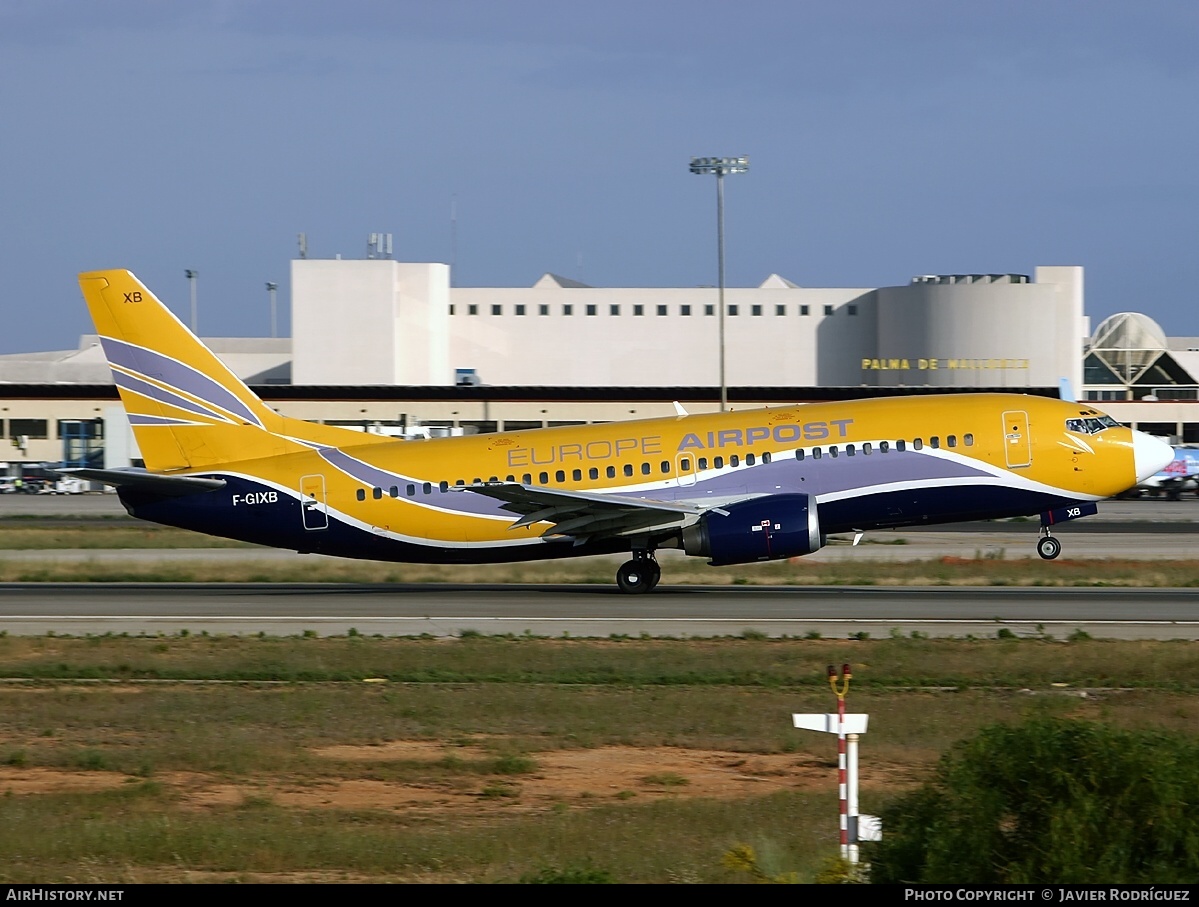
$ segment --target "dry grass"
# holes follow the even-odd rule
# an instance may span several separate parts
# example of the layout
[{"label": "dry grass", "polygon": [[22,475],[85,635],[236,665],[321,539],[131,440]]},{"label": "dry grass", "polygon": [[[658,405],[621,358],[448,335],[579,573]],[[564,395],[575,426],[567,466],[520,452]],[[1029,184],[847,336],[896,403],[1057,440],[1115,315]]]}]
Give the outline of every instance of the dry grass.
[{"label": "dry grass", "polygon": [[942,751],[987,723],[1045,714],[1191,732],[1199,720],[1199,648],[1190,643],[1020,640],[561,640],[472,636],[468,639],[185,637],[0,638],[0,676],[31,678],[0,683],[0,882],[272,881],[510,881],[545,868],[599,867],[621,882],[732,881],[720,856],[738,842],[752,845],[773,874],[793,870],[809,881],[836,848],[836,747],[832,738],[793,730],[790,713],[832,710],[824,665],[849,661],[854,673],[848,706],[872,717],[862,748],[862,808],[875,813],[892,795],[925,777]]}]

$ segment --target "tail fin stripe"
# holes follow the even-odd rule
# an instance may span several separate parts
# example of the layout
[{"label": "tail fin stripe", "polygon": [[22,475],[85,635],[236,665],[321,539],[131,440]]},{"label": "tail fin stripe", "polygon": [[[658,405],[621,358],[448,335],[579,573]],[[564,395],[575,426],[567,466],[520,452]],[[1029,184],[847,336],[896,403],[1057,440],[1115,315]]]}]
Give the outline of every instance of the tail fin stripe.
[{"label": "tail fin stripe", "polygon": [[212,423],[204,423],[166,417],[134,414],[129,414],[128,419],[131,425],[150,426],[198,426],[209,425]]},{"label": "tail fin stripe", "polygon": [[204,407],[168,390],[162,389],[139,378],[127,374],[116,369],[111,370],[118,387],[170,406],[222,421],[233,425],[233,419]]},{"label": "tail fin stripe", "polygon": [[101,337],[102,345],[109,362],[148,376],[152,376],[210,405],[221,408],[258,427],[263,427],[260,420],[243,401],[224,387],[201,372],[177,360],[148,349],[108,337]]}]

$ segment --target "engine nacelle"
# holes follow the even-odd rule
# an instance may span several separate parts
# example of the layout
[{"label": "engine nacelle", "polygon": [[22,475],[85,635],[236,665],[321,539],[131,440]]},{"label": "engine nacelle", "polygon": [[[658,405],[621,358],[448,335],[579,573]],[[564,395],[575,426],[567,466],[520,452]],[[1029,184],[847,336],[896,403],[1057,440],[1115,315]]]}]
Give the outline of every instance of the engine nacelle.
[{"label": "engine nacelle", "polygon": [[721,507],[704,513],[697,522],[683,530],[684,549],[687,555],[709,557],[711,566],[719,566],[780,559],[809,554],[821,548],[823,543],[816,502],[808,495],[796,493],[764,496]]}]

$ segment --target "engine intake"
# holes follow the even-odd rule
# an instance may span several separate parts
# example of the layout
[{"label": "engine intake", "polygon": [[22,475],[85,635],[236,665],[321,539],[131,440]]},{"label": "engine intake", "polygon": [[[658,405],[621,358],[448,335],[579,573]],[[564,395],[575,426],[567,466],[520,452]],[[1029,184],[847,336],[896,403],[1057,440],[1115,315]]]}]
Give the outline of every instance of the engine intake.
[{"label": "engine intake", "polygon": [[823,546],[816,503],[808,495],[795,493],[766,496],[740,502],[704,513],[697,522],[683,529],[683,544],[686,555],[710,557],[710,565],[719,566],[780,559],[810,554]]}]

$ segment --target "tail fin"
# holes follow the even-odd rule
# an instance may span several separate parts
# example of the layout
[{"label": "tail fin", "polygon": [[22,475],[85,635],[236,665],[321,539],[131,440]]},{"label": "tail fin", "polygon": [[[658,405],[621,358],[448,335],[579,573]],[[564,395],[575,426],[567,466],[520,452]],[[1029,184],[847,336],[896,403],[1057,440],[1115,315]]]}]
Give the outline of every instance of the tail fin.
[{"label": "tail fin", "polygon": [[147,468],[158,471],[211,467],[218,464],[295,452],[309,446],[302,441],[318,444],[368,443],[370,436],[285,418],[270,409],[160,302],[132,273],[124,269],[81,273],[80,284]]}]

